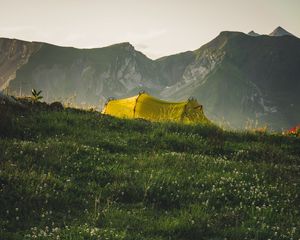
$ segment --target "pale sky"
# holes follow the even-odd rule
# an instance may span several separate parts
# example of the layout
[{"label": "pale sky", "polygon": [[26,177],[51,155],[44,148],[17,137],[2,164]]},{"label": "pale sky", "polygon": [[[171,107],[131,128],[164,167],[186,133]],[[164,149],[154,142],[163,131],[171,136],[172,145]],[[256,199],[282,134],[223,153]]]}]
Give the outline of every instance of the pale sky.
[{"label": "pale sky", "polygon": [[277,26],[281,26],[300,38],[300,0],[172,0],[0,0],[0,37],[17,38],[32,41],[42,41],[64,46],[72,46],[82,48],[102,47],[121,42],[129,42],[152,59],[189,50],[194,50],[211,40],[224,30],[248,32],[252,30],[262,34],[270,34]]}]

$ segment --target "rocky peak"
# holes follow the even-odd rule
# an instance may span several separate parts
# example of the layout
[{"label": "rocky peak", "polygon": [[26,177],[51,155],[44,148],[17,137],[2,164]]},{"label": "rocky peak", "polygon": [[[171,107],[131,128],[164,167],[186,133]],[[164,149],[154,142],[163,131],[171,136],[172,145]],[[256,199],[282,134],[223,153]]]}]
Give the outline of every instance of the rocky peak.
[{"label": "rocky peak", "polygon": [[261,35],[259,34],[252,30],[253,31],[251,31],[247,34],[250,36],[256,37]]},{"label": "rocky peak", "polygon": [[281,26],[277,27],[274,31],[269,34],[269,36],[275,36],[273,37],[282,36],[295,36],[281,27],[279,27]]},{"label": "rocky peak", "polygon": [[126,50],[127,50],[131,52],[131,51],[135,51],[135,49],[133,45],[130,43],[128,42],[125,42],[117,44],[118,46],[125,49]]}]

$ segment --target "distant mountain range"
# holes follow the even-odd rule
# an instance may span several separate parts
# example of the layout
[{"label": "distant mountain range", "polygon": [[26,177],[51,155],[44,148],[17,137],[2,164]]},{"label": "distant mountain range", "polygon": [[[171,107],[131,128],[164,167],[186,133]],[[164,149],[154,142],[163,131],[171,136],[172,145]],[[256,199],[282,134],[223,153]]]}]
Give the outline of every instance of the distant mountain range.
[{"label": "distant mountain range", "polygon": [[[269,34],[267,35],[276,37],[283,36],[295,36],[281,27],[280,26],[275,29]],[[262,34],[259,34],[252,30],[252,31],[249,32],[248,35],[256,37],[256,36],[260,36]]]},{"label": "distant mountain range", "polygon": [[7,89],[11,94],[29,94],[32,87],[43,91],[44,98],[49,101],[58,100],[71,101],[79,103],[85,103],[102,106],[107,97],[126,97],[134,94],[143,89],[156,96],[166,99],[177,101],[193,96],[201,102],[208,117],[217,122],[229,123],[230,127],[239,128],[244,127],[247,122],[254,126],[257,121],[259,126],[269,125],[272,129],[280,130],[300,123],[300,40],[282,28],[278,27],[270,35],[259,35],[254,32],[247,34],[239,32],[221,32],[215,39],[196,50],[168,56],[155,60],[148,59],[143,53],[136,51],[130,43],[121,43],[103,48],[91,49],[78,49],[70,47],[61,47],[45,43],[23,41],[1,38],[0,43],[0,86]]}]

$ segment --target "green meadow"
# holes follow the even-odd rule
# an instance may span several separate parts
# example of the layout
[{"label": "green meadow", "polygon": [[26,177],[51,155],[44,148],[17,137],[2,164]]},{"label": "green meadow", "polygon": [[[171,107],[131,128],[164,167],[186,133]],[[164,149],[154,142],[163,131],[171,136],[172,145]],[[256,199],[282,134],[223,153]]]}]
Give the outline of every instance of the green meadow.
[{"label": "green meadow", "polygon": [[274,133],[262,133],[225,131],[213,125],[186,125],[167,123],[152,123],[142,120],[124,120],[102,115],[97,112],[69,109],[61,111],[39,110],[17,110],[12,107],[1,105],[0,115],[0,239],[7,240],[13,239],[100,240],[130,240],[137,239],[153,240],[242,239],[300,239],[300,138],[284,136]]}]

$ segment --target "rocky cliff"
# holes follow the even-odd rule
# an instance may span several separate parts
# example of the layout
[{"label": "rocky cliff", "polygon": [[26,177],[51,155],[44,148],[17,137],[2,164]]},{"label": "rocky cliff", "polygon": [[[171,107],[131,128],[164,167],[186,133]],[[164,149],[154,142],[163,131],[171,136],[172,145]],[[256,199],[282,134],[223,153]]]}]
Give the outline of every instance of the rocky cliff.
[{"label": "rocky cliff", "polygon": [[0,90],[8,86],[10,80],[14,79],[16,76],[16,72],[22,65],[26,64],[30,56],[35,53],[39,49],[42,44],[40,43],[35,43],[18,40],[14,39],[0,38]]},{"label": "rocky cliff", "polygon": [[32,88],[42,89],[45,98],[50,101],[55,99],[64,100],[71,99],[77,103],[101,104],[108,96],[121,97],[135,93],[140,89],[151,89],[151,91],[159,91],[164,87],[159,80],[158,70],[154,62],[141,53],[135,50],[133,46],[128,43],[122,43],[103,48],[95,49],[79,49],[55,46],[43,43],[38,52],[30,57],[30,61],[18,70],[16,78],[10,82],[9,88],[9,92],[20,91],[24,94],[29,94]]}]

